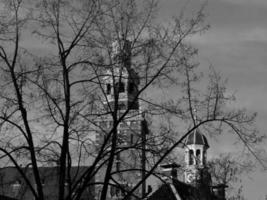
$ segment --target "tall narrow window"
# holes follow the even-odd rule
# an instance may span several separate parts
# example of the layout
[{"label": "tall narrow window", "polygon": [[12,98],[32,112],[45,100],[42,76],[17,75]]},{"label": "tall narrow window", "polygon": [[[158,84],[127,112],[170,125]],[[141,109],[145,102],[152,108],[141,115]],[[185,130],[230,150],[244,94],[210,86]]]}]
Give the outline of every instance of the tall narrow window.
[{"label": "tall narrow window", "polygon": [[198,165],[200,162],[200,151],[201,150],[197,149],[196,154],[196,164]]},{"label": "tall narrow window", "polygon": [[119,91],[120,93],[125,92],[125,84],[121,82],[119,86]]},{"label": "tall narrow window", "polygon": [[189,165],[193,165],[193,158],[194,160],[193,150],[189,150]]},{"label": "tall narrow window", "polygon": [[107,84],[107,86],[106,90],[107,88],[106,93],[109,94],[111,93],[111,85],[109,84]]},{"label": "tall narrow window", "polygon": [[120,171],[121,163],[120,158],[120,154],[118,153],[116,157],[116,161],[115,159],[116,165],[116,171]]},{"label": "tall narrow window", "polygon": [[131,82],[130,82],[128,86],[128,90],[129,94],[133,93],[135,89],[135,84]]}]

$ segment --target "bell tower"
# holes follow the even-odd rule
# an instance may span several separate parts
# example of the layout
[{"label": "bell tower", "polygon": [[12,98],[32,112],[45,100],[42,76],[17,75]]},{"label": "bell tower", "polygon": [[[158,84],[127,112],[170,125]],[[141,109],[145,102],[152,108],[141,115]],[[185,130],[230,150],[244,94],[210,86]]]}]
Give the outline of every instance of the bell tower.
[{"label": "bell tower", "polygon": [[[124,150],[117,152],[113,168],[113,178],[116,182],[111,182],[111,185],[116,185],[120,184],[120,187],[110,186],[110,190],[108,199],[122,199],[125,193],[121,188],[128,190],[146,176],[146,139],[148,132],[147,122],[145,116],[140,107],[138,97],[140,79],[134,68],[131,65],[131,42],[122,36],[112,43],[111,48],[111,56],[112,62],[105,72],[102,77],[104,93],[102,101],[107,114],[96,119],[99,129],[97,131],[96,142],[98,146],[105,145],[104,141],[107,135],[113,127],[113,118],[111,114],[117,114],[118,118],[127,111],[127,113],[117,126],[117,148]],[[144,181],[140,187],[136,190],[135,195],[142,197],[144,197],[147,191],[146,182]],[[101,176],[97,179],[101,180]]]},{"label": "bell tower", "polygon": [[126,39],[122,38],[112,43],[112,49],[111,54],[112,62],[112,66],[108,69],[104,78],[105,89],[106,101],[103,103],[107,106],[111,106],[109,108],[113,109],[116,98],[118,102],[118,110],[124,110],[128,109],[133,110],[139,110],[139,103],[136,97],[138,92],[139,78],[136,72],[131,67],[131,42]]},{"label": "bell tower", "polygon": [[185,148],[185,161],[186,165],[185,170],[185,182],[190,184],[194,184],[200,182],[201,180],[201,172],[206,166],[206,158],[207,150],[209,147],[209,145],[205,136],[197,129],[196,129],[191,133],[189,134],[185,141],[184,150]]}]

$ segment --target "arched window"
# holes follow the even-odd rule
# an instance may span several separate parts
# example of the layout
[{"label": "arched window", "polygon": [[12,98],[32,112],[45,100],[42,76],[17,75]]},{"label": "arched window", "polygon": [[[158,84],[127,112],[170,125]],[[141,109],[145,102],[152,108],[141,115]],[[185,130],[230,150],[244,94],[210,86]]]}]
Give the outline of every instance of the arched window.
[{"label": "arched window", "polygon": [[201,157],[200,154],[201,153],[199,149],[197,149],[196,154],[196,164],[198,165],[200,162]]},{"label": "arched window", "polygon": [[194,154],[193,150],[189,150],[189,165],[193,165]]}]

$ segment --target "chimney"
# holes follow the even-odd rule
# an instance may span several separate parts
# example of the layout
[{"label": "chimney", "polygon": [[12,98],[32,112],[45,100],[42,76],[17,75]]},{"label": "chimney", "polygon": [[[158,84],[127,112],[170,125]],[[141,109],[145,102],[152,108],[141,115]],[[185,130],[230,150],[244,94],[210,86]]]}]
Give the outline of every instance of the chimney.
[{"label": "chimney", "polygon": [[171,163],[171,164],[160,165],[160,166],[162,169],[161,171],[163,175],[164,175],[171,178],[172,179],[177,179],[177,168],[178,168],[181,166],[175,163]]},{"label": "chimney", "polygon": [[226,199],[225,196],[225,188],[229,187],[228,186],[224,184],[219,184],[215,186],[212,186],[212,190],[214,195],[219,199],[221,200],[225,200]]}]

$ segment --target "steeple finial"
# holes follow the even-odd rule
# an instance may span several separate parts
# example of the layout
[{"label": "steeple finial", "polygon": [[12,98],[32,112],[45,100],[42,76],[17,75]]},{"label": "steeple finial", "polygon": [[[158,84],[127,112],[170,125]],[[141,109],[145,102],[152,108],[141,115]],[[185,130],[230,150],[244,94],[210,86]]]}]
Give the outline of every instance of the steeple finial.
[{"label": "steeple finial", "polygon": [[194,123],[198,122],[197,121],[197,109],[195,107],[193,110],[193,116],[194,114],[193,119],[194,117]]}]

